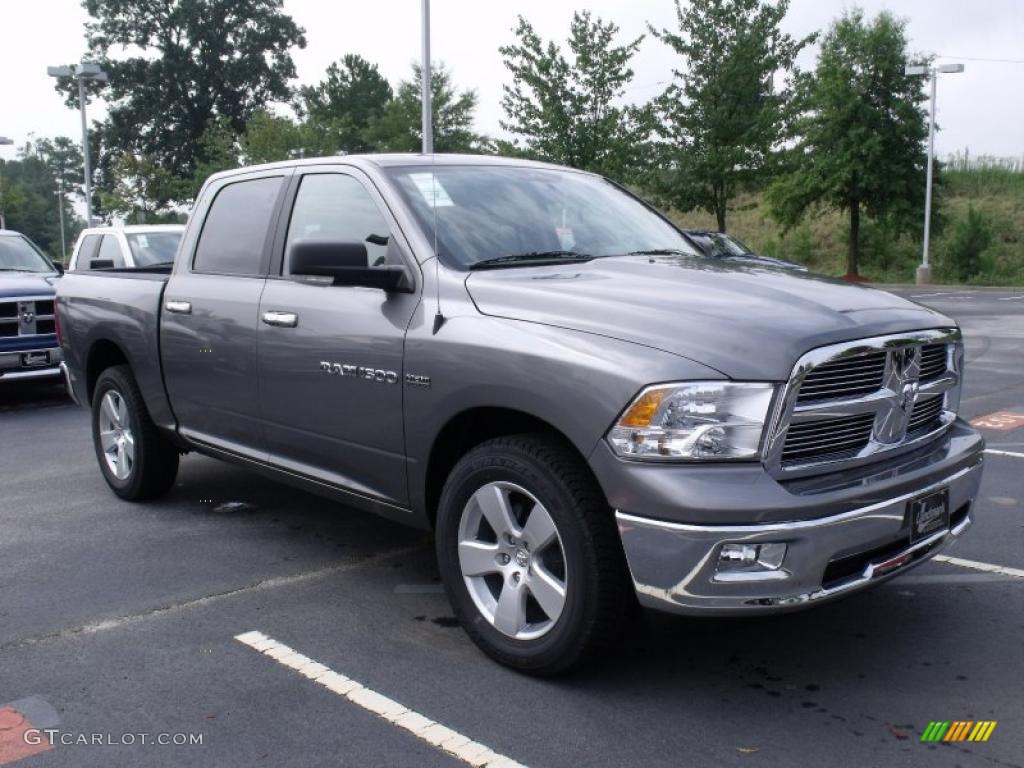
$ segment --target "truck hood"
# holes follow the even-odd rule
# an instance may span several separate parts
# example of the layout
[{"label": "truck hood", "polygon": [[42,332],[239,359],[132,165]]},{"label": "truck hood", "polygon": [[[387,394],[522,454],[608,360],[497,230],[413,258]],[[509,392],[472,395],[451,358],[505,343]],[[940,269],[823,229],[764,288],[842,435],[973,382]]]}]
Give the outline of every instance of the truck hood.
[{"label": "truck hood", "polygon": [[0,298],[16,298],[24,296],[48,296],[55,294],[55,283],[59,276],[54,273],[17,272],[0,272]]},{"label": "truck hood", "polygon": [[484,314],[539,323],[607,336],[671,352],[715,369],[736,380],[787,380],[798,357],[812,348],[858,338],[931,328],[955,326],[955,322],[940,313],[885,292],[797,271],[722,262],[705,258],[636,256],[603,258],[579,264],[483,270],[471,273],[465,284],[478,309]]}]

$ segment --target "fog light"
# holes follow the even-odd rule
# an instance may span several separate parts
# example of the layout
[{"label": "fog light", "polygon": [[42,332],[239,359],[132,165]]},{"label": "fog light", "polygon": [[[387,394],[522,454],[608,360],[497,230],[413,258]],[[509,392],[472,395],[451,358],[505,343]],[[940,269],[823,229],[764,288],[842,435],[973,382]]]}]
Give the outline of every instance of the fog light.
[{"label": "fog light", "polygon": [[719,553],[718,572],[734,573],[743,572],[775,571],[780,568],[784,559],[787,547],[786,543],[770,543],[754,544],[728,543],[723,545]]}]

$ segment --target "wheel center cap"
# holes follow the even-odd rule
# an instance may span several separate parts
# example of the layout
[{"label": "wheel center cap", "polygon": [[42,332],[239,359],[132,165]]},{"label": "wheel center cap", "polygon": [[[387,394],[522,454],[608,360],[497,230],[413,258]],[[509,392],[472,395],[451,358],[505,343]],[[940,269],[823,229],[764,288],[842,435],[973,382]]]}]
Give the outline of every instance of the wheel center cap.
[{"label": "wheel center cap", "polygon": [[523,548],[518,548],[515,553],[514,557],[517,565],[521,567],[526,567],[529,565],[530,559],[529,553]]}]

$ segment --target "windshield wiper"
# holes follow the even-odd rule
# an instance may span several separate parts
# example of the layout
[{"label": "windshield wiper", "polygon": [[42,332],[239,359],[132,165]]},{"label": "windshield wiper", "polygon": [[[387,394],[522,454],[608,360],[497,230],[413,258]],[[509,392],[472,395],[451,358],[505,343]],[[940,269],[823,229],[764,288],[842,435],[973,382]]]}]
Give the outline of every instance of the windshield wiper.
[{"label": "windshield wiper", "polygon": [[590,255],[567,250],[550,250],[548,251],[534,251],[517,254],[512,254],[485,259],[470,265],[469,269],[473,270],[540,262],[555,263],[573,261],[588,261],[594,258]]},{"label": "windshield wiper", "polygon": [[692,256],[696,254],[685,250],[673,248],[662,248],[658,249],[647,249],[631,251],[624,255],[649,255],[653,256],[662,255],[677,255]]}]

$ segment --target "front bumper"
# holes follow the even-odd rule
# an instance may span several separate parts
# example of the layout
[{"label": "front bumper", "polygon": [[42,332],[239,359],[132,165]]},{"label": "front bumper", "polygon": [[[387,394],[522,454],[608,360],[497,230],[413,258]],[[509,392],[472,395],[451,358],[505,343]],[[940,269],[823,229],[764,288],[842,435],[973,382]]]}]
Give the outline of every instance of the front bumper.
[{"label": "front bumper", "polygon": [[[902,473],[897,465],[852,487],[848,484],[820,488],[794,495],[794,515],[788,520],[749,524],[694,524],[652,518],[619,509],[615,514],[638,598],[646,606],[672,612],[692,614],[742,614],[774,612],[815,604],[854,592],[920,564],[963,535],[973,520],[972,506],[981,483],[983,442],[965,425],[959,423],[956,432],[928,453],[905,461],[913,470]],[[780,569],[745,572],[729,571],[720,567],[719,556],[724,544],[786,543],[787,549]],[[907,512],[911,499],[947,489],[951,526],[912,543]],[[824,515],[807,516],[807,501],[814,500]],[[849,508],[851,490],[863,501],[860,506]],[[705,510],[714,510],[714,497],[708,497]],[[776,509],[773,517],[785,517],[786,509]]]},{"label": "front bumper", "polygon": [[[59,366],[63,359],[62,349],[58,347],[46,347],[0,353],[0,380],[5,381],[57,376],[61,373]],[[33,358],[43,360],[43,362],[26,365],[24,360]]]}]

